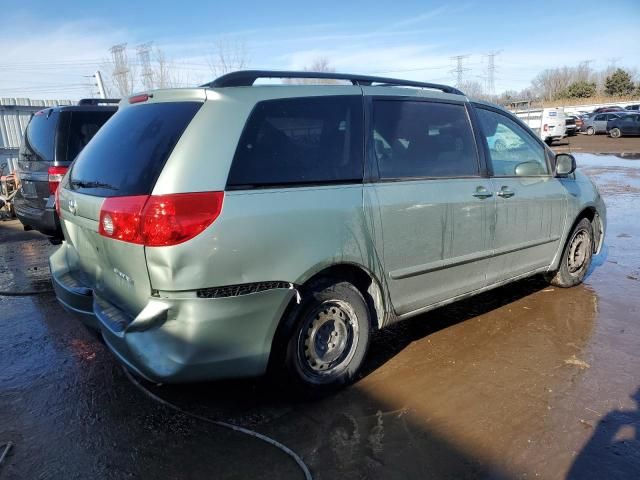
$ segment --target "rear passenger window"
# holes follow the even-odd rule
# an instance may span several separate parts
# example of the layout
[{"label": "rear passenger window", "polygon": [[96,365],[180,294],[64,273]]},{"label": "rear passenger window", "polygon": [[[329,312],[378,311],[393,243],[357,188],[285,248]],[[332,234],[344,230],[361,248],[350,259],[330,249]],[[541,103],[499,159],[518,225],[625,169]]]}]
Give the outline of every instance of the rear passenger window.
[{"label": "rear passenger window", "polygon": [[251,114],[241,137],[228,178],[227,186],[239,188],[339,182],[362,182],[363,165],[362,158],[363,143],[362,122],[362,96],[322,97],[271,100],[258,103]]},{"label": "rear passenger window", "polygon": [[416,101],[379,100],[374,102],[373,113],[373,145],[381,178],[395,178],[454,177],[475,176],[479,174],[475,142],[466,110],[463,105]]}]

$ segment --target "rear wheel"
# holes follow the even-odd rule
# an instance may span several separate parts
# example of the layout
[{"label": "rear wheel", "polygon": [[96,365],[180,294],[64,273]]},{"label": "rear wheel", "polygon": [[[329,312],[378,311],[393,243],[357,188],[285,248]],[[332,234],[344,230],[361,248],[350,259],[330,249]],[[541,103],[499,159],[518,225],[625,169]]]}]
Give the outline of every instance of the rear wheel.
[{"label": "rear wheel", "polygon": [[612,128],[609,133],[612,138],[618,138],[622,136],[621,130],[620,129],[616,127],[617,128]]},{"label": "rear wheel", "polygon": [[583,280],[590,266],[592,258],[594,241],[592,224],[587,218],[583,218],[578,223],[573,230],[565,247],[560,263],[559,269],[554,273],[550,279],[550,283],[556,286],[565,288],[574,286],[580,284]]},{"label": "rear wheel", "polygon": [[587,135],[591,136],[595,134],[595,130],[594,127],[588,127],[586,130]]},{"label": "rear wheel", "polygon": [[290,325],[284,360],[285,368],[288,377],[298,387],[308,393],[321,393],[341,387],[354,381],[365,357],[369,341],[371,315],[366,302],[359,290],[352,283],[327,279],[316,283],[304,294],[300,305],[293,309],[286,320]]}]

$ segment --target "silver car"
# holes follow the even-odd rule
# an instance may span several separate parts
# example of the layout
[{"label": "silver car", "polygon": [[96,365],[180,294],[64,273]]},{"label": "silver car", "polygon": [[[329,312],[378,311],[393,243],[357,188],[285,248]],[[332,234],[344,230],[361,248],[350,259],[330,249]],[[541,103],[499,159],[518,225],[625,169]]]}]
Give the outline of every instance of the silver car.
[{"label": "silver car", "polygon": [[587,133],[587,135],[594,135],[600,133],[607,133],[607,122],[616,119],[620,118],[628,114],[626,113],[617,113],[608,112],[606,113],[597,113],[585,118],[581,130]]},{"label": "silver car", "polygon": [[[102,334],[107,345],[129,369],[158,382],[181,382],[261,375],[269,371],[307,390],[320,391],[345,385],[357,378],[373,331],[438,307],[531,275],[545,274],[554,285],[568,287],[581,283],[604,239],[606,208],[593,183],[576,169],[571,155],[554,153],[516,117],[496,105],[471,101],[453,87],[385,78],[303,72],[242,72],[230,73],[202,87],[151,91],[123,100],[117,112],[81,153],[57,189],[57,204],[66,241],[49,259],[54,285],[60,303]],[[338,79],[349,85],[253,85],[261,77]]]}]

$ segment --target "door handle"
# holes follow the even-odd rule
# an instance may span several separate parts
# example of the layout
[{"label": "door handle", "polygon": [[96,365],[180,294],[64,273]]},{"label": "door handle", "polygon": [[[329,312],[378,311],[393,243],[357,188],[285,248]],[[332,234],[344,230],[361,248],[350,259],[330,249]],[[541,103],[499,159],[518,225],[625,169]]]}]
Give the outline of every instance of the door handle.
[{"label": "door handle", "polygon": [[493,193],[487,189],[483,187],[477,187],[476,191],[473,194],[474,197],[482,199],[488,198],[493,196]]},{"label": "door handle", "polygon": [[511,190],[507,187],[503,186],[500,191],[496,192],[497,195],[503,198],[509,198],[514,196],[515,192]]}]

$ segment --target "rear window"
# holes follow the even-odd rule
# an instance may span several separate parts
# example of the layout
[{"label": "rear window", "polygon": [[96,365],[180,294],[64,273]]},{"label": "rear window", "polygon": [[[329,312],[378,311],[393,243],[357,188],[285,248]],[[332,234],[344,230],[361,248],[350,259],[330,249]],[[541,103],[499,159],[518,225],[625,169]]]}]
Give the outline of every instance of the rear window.
[{"label": "rear window", "polygon": [[363,167],[362,96],[323,97],[271,100],[257,103],[243,131],[229,174],[227,186],[233,188],[243,188],[362,181]]},{"label": "rear window", "polygon": [[45,110],[35,114],[32,118],[26,131],[24,148],[25,154],[29,156],[28,161],[54,161],[54,152],[56,132],[58,123],[59,112],[55,110]]},{"label": "rear window", "polygon": [[114,115],[112,119],[101,128],[92,141],[79,154],[70,174],[69,187],[87,194],[106,197],[150,194],[157,179],[166,161],[178,140],[202,104],[195,102],[170,102],[139,105],[122,109]]},{"label": "rear window", "polygon": [[70,111],[71,117],[69,128],[68,140],[64,154],[64,158],[60,160],[72,161],[95,135],[106,122],[115,112],[115,110],[107,110],[103,111]]}]

